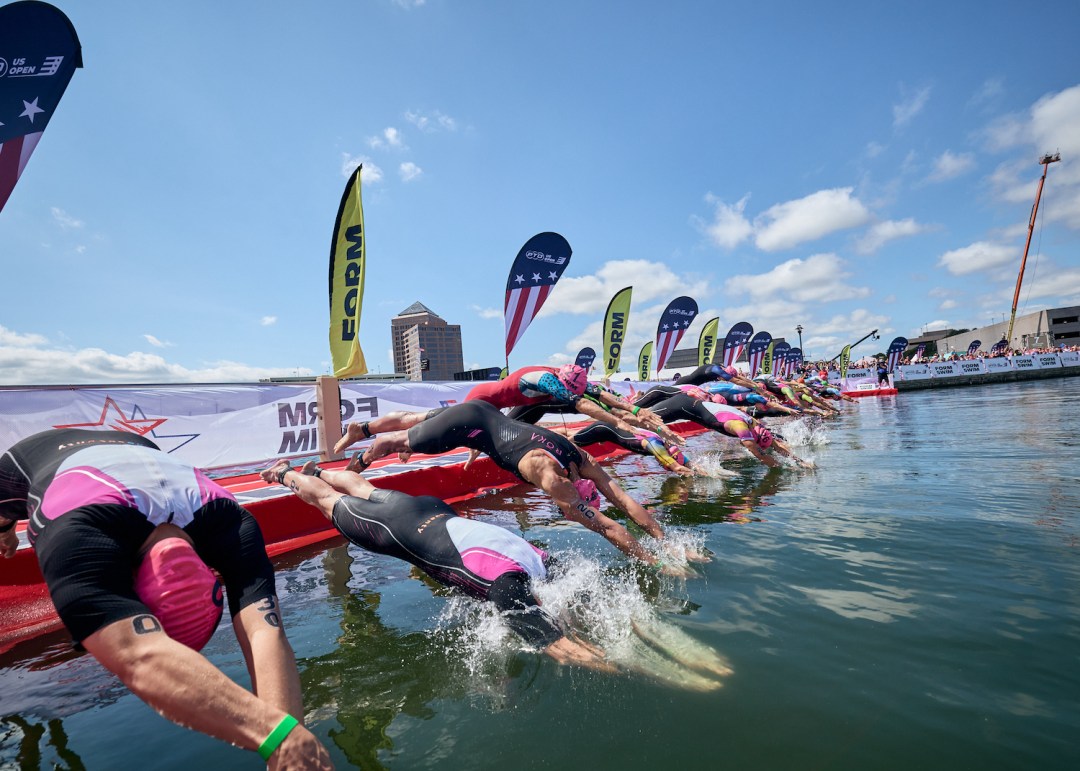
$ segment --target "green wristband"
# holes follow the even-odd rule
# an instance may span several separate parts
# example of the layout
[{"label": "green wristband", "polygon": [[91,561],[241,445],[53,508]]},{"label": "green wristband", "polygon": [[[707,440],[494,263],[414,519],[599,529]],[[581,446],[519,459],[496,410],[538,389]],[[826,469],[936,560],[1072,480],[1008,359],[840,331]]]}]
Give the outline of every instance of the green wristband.
[{"label": "green wristband", "polygon": [[281,744],[294,727],[298,725],[299,721],[287,713],[258,748],[258,753],[264,761],[268,761],[273,753]]},{"label": "green wristband", "polygon": [[639,412],[641,408],[638,406],[634,406],[631,410],[631,414],[636,416]]},{"label": "green wristband", "polygon": [[657,574],[661,571],[664,566],[663,560],[658,560],[651,565],[647,566],[651,573]]}]

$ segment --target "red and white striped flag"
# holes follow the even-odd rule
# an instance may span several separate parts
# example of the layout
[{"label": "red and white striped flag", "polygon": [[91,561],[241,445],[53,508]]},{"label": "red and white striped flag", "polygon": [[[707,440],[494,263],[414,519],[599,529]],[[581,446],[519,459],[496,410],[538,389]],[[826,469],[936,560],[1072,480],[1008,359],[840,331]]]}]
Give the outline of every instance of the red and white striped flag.
[{"label": "red and white striped flag", "polygon": [[655,370],[659,373],[676,347],[681,338],[693,321],[698,312],[697,302],[688,296],[681,296],[670,302],[662,315],[658,325],[656,341],[654,352]]},{"label": "red and white striped flag", "polygon": [[508,277],[504,305],[505,339],[505,350],[507,358],[534,318],[568,265],[572,252],[567,240],[557,233],[545,232],[530,238],[517,254]]}]

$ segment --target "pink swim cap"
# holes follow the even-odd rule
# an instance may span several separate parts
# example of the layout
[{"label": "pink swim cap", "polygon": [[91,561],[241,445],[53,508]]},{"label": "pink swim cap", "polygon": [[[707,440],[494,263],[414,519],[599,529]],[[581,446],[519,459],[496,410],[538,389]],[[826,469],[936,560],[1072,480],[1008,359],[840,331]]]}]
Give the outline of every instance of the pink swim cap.
[{"label": "pink swim cap", "polygon": [[759,425],[755,425],[751,427],[751,432],[758,445],[763,449],[767,449],[773,442],[773,436],[769,430],[763,426]]},{"label": "pink swim cap", "polygon": [[706,391],[697,386],[691,385],[685,385],[683,386],[679,386],[687,395],[697,400],[708,401],[710,397]]},{"label": "pink swim cap", "polygon": [[682,449],[677,445],[672,444],[668,448],[671,455],[679,464],[684,466],[688,465],[688,460]]},{"label": "pink swim cap", "polygon": [[595,484],[592,480],[581,478],[574,482],[573,485],[577,491],[582,501],[594,508],[599,508],[600,500],[600,496],[597,488]]},{"label": "pink swim cap", "polygon": [[201,650],[210,639],[220,620],[223,610],[222,587],[209,567],[200,559],[191,545],[181,538],[169,537],[156,542],[145,556],[135,573],[135,591],[139,597],[161,623],[166,634],[171,638],[197,651]]},{"label": "pink swim cap", "polygon": [[585,391],[587,383],[587,375],[585,370],[580,366],[575,364],[560,366],[556,372],[557,377],[566,387],[572,393],[578,396],[582,395]]},{"label": "pink swim cap", "polygon": [[723,369],[728,375],[735,376],[739,374],[734,366],[729,365]]}]

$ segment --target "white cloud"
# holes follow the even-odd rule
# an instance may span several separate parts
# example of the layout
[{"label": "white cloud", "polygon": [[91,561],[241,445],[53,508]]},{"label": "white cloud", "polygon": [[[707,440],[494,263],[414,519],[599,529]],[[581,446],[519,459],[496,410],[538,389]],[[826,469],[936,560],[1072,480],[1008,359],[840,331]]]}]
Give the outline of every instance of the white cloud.
[{"label": "white cloud", "polygon": [[977,242],[968,246],[947,252],[941,256],[937,266],[945,268],[954,275],[965,275],[1002,266],[1015,261],[1017,257],[1015,247],[985,242]]},{"label": "white cloud", "polygon": [[729,206],[711,194],[706,195],[706,202],[715,205],[713,221],[707,224],[700,223],[701,227],[714,245],[722,248],[731,249],[751,236],[754,227],[744,215],[745,206],[749,197],[745,197],[735,204]]},{"label": "white cloud", "polygon": [[496,308],[485,308],[475,304],[469,306],[471,310],[477,313],[481,318],[486,319],[502,318],[504,313],[502,309]]},{"label": "white cloud", "polygon": [[901,102],[893,106],[893,122],[895,129],[907,124],[923,110],[930,96],[931,87],[926,86],[905,97]]},{"label": "white cloud", "polygon": [[945,150],[934,162],[934,167],[927,179],[932,182],[946,181],[961,175],[974,168],[975,159],[972,153],[964,153],[956,154],[949,150]]},{"label": "white cloud", "polygon": [[403,139],[398,129],[392,127],[388,127],[383,130],[382,135],[373,136],[368,138],[368,145],[374,149],[383,149],[387,148],[406,149]]},{"label": "white cloud", "polygon": [[969,100],[968,105],[972,107],[980,107],[996,101],[1004,92],[1003,81],[999,78],[990,78],[985,81]]},{"label": "white cloud", "polygon": [[278,316],[269,315],[263,316],[260,320],[260,325],[265,326],[269,326],[273,325],[278,321]]},{"label": "white cloud", "polygon": [[68,214],[63,210],[57,207],[51,207],[51,213],[55,222],[63,229],[77,229],[84,227],[84,222]]},{"label": "white cloud", "polygon": [[422,131],[427,132],[445,131],[452,132],[457,130],[458,125],[455,119],[437,110],[429,113],[418,111],[407,111],[404,118]]},{"label": "white cloud", "polygon": [[958,302],[952,299],[947,299],[939,305],[938,309],[943,311],[946,310],[950,310],[956,308],[959,304]]},{"label": "white cloud", "polygon": [[[594,275],[562,278],[549,296],[539,315],[550,316],[562,313],[575,314],[603,313],[614,294],[627,286],[633,286],[632,301],[632,313],[636,312],[637,304],[660,298],[666,303],[677,296],[686,295],[696,298],[708,294],[708,283],[685,275],[674,274],[666,264],[644,260],[618,260],[605,262]],[[662,308],[656,311],[658,316]]]},{"label": "white cloud", "polygon": [[47,339],[43,336],[36,334],[21,334],[0,325],[0,347],[29,347],[42,345],[46,343]]},{"label": "white cloud", "polygon": [[754,220],[755,242],[758,248],[764,251],[773,251],[790,248],[805,242],[818,239],[836,231],[857,227],[866,223],[872,216],[863,204],[851,195],[853,187],[820,190],[803,198],[774,205]]},{"label": "white cloud", "polygon": [[928,226],[919,224],[912,218],[896,221],[887,221],[876,223],[856,242],[855,249],[859,254],[870,254],[875,252],[890,241],[900,238],[913,236],[928,230]]},{"label": "white cloud", "polygon": [[879,335],[888,331],[882,328],[889,322],[889,317],[872,313],[865,309],[857,309],[846,315],[841,314],[832,316],[829,320],[816,325],[812,331],[816,334],[838,334],[842,337],[849,338],[847,342],[853,342],[875,328],[879,330]]},{"label": "white cloud", "polygon": [[421,168],[413,162],[405,162],[400,164],[399,169],[399,174],[404,182],[409,182],[419,177],[423,173]]},{"label": "white cloud", "polygon": [[[0,383],[12,385],[159,382],[254,382],[263,377],[297,375],[297,368],[257,367],[230,361],[216,361],[196,369],[169,362],[159,355],[140,352],[119,355],[97,348],[74,350],[57,348],[40,335],[15,333],[0,327]],[[306,369],[299,369],[302,375],[314,374]]]},{"label": "white cloud", "polygon": [[418,8],[423,6],[426,4],[426,0],[393,0],[394,4],[402,8],[409,10],[413,8]]},{"label": "white cloud", "polygon": [[866,146],[865,151],[865,155],[869,160],[878,156],[885,150],[885,147],[876,141],[870,141]]},{"label": "white cloud", "polygon": [[353,156],[347,153],[342,153],[341,175],[346,178],[350,177],[359,165],[363,164],[363,169],[362,176],[364,184],[370,184],[379,182],[383,178],[383,173],[380,167],[373,163],[369,157],[363,155]]},{"label": "white cloud", "polygon": [[[1080,300],[1080,268],[1058,268],[1048,261],[1044,261],[1040,266],[1038,277],[1024,282],[1021,294],[1023,301],[1057,299],[1054,304],[1069,305],[1077,304]],[[1011,286],[1009,292],[1013,291]]]},{"label": "white cloud", "polygon": [[149,334],[144,334],[143,337],[153,346],[160,348],[168,347],[172,347],[175,345],[170,342],[162,341],[154,336]]},{"label": "white cloud", "polygon": [[908,337],[917,337],[927,332],[938,330],[942,330],[951,328],[951,322],[945,319],[932,320],[934,321],[925,322],[922,328],[916,330],[908,335]]},{"label": "white cloud", "polygon": [[848,286],[843,280],[852,275],[844,271],[845,262],[833,253],[815,254],[805,260],[797,258],[782,263],[766,273],[755,275],[737,275],[727,279],[724,285],[725,292],[731,295],[747,295],[752,298],[761,299],[784,296],[801,303],[818,303],[866,297],[870,294],[869,288]]}]

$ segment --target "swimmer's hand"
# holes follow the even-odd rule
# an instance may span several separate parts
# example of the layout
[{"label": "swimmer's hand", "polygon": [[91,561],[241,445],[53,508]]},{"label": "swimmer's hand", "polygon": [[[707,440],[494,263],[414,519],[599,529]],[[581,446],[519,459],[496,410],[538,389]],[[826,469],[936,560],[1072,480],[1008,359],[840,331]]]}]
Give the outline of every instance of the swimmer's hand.
[{"label": "swimmer's hand", "polygon": [[616,667],[606,659],[604,651],[598,647],[586,642],[565,637],[560,638],[543,649],[544,653],[560,664],[581,666],[599,671],[610,672],[617,671]]},{"label": "swimmer's hand", "polygon": [[14,528],[3,533],[0,533],[0,554],[5,558],[9,558],[14,557],[18,547],[19,540]]},{"label": "swimmer's hand", "polygon": [[695,576],[693,569],[687,564],[664,562],[659,571],[660,574],[667,576],[678,578],[689,578]]},{"label": "swimmer's hand", "polygon": [[689,548],[685,550],[685,557],[688,562],[703,563],[707,563],[712,561],[712,555],[706,550],[700,551]]},{"label": "swimmer's hand", "polygon": [[283,771],[290,769],[332,770],[334,767],[327,750],[315,736],[302,725],[297,725],[289,733],[267,761],[267,768],[271,771]]}]

